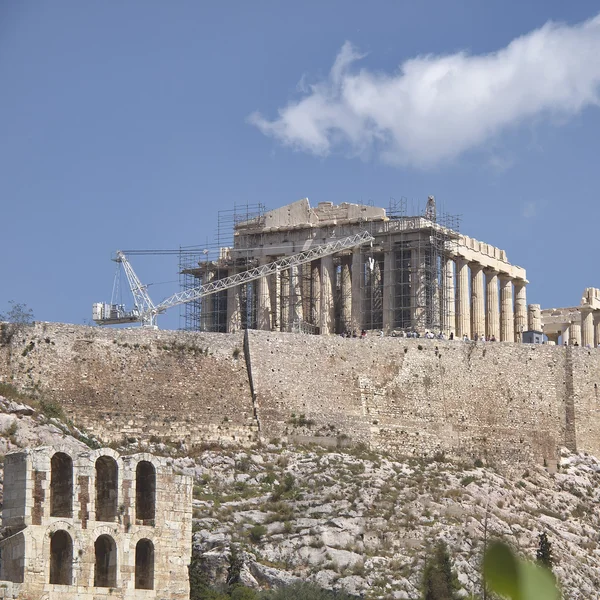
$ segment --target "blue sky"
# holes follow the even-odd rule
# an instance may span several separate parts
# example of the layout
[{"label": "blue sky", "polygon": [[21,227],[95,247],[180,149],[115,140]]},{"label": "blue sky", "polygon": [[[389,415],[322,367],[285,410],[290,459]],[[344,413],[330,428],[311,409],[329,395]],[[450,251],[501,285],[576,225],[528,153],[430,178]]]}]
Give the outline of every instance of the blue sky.
[{"label": "blue sky", "polygon": [[[461,232],[506,249],[510,261],[528,269],[528,300],[546,307],[578,304],[584,287],[600,285],[595,263],[600,217],[598,168],[600,121],[600,31],[597,2],[527,1],[321,2],[221,2],[137,0],[99,2],[3,0],[0,4],[0,197],[2,201],[0,247],[0,312],[7,309],[9,299],[29,304],[38,320],[82,323],[90,319],[92,302],[110,299],[115,264],[108,260],[117,248],[177,248],[181,245],[203,245],[215,237],[218,212],[248,202],[274,208],[307,196],[311,201],[368,202],[387,207],[390,196],[423,205],[429,193],[450,213],[462,215]],[[178,290],[175,260],[158,257],[131,259],[143,282],[171,282],[149,288],[156,301]],[[178,327],[177,309],[161,321],[162,327]]]}]

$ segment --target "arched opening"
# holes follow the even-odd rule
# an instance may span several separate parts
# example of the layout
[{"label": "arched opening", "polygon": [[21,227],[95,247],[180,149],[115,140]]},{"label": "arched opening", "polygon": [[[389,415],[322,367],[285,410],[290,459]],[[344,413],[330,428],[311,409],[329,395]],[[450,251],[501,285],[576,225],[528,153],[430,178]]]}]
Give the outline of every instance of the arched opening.
[{"label": "arched opening", "polygon": [[142,539],[136,544],[135,567],[135,589],[154,589],[153,583],[154,577],[154,547],[152,542],[147,539]]},{"label": "arched opening", "polygon": [[95,542],[95,563],[94,586],[99,587],[116,587],[117,579],[117,554],[116,545],[113,539],[107,535],[101,535]]},{"label": "arched opening", "polygon": [[102,456],[97,459],[95,464],[96,476],[96,521],[114,521],[117,515],[118,495],[118,467],[117,463],[112,457],[106,456]]},{"label": "arched opening", "polygon": [[50,516],[55,517],[72,517],[73,483],[73,466],[71,457],[65,453],[57,452],[52,456],[51,463],[50,502]]},{"label": "arched opening", "polygon": [[144,522],[144,524],[150,524],[149,521],[153,521],[155,517],[156,476],[154,466],[149,461],[140,461],[137,466],[136,471],[136,519]]},{"label": "arched opening", "polygon": [[50,545],[50,573],[49,584],[72,585],[73,544],[70,534],[62,529],[52,534]]}]

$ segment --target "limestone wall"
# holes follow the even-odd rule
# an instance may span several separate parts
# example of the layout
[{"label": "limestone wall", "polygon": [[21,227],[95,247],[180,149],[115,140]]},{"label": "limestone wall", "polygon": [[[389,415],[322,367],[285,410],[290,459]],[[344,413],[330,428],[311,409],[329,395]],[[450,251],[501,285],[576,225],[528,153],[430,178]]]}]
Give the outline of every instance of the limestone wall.
[{"label": "limestone wall", "polygon": [[365,442],[380,448],[395,449],[404,454],[430,455],[441,451],[465,457],[487,459],[501,466],[530,461],[553,463],[557,447],[564,445],[600,455],[600,407],[597,387],[600,382],[600,351],[549,346],[371,337],[365,340],[250,331],[248,338],[255,397],[254,403],[243,353],[243,334],[198,334],[139,330],[119,331],[68,325],[40,324],[26,331],[9,349],[0,349],[0,379],[37,390],[42,396],[59,400],[73,420],[108,440],[124,436],[148,438],[154,436],[195,442],[209,440],[248,442],[258,439],[258,425],[263,439],[278,437]]}]

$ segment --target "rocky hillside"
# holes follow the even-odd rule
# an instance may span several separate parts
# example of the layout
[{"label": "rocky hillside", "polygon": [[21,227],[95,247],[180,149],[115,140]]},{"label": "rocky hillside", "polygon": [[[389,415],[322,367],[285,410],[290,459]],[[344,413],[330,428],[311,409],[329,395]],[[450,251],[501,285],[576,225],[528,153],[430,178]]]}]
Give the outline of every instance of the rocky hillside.
[{"label": "rocky hillside", "polygon": [[[244,560],[242,578],[246,585],[264,587],[282,584],[300,578],[369,598],[418,598],[421,573],[431,545],[441,539],[448,544],[464,597],[481,593],[479,569],[485,539],[501,537],[528,556],[534,557],[539,533],[545,530],[552,545],[556,572],[566,597],[573,600],[597,597],[600,563],[598,502],[600,494],[600,461],[591,456],[563,454],[556,474],[537,466],[508,477],[482,465],[450,463],[441,455],[431,462],[376,454],[361,446],[339,451],[334,449],[289,447],[275,440],[250,450],[216,447],[203,448],[161,444],[151,445],[150,451],[170,456],[178,469],[194,476],[194,555],[216,584],[225,580],[232,546]],[[98,442],[59,418],[61,412],[51,405],[26,406],[20,398],[0,398],[0,453],[37,444],[68,443],[75,449]],[[140,451],[138,444],[131,438],[120,451]]]}]

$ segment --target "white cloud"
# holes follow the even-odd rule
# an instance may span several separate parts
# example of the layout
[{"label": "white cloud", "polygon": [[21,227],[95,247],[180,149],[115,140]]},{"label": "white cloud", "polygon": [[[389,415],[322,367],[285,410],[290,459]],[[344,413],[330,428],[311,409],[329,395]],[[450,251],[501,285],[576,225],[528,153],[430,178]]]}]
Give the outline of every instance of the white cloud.
[{"label": "white cloud", "polygon": [[302,81],[303,97],[279,110],[277,119],[270,120],[255,112],[248,120],[266,134],[289,146],[324,157],[337,150],[352,155],[365,155],[375,152],[385,163],[426,167],[453,159],[468,150],[480,146],[508,127],[528,119],[550,116],[571,117],[588,105],[600,105],[600,15],[583,23],[572,26],[550,23],[514,40],[505,48],[487,55],[472,56],[465,52],[442,56],[421,56],[405,61],[396,73],[388,74],[354,68],[362,56],[348,41],[343,45],[327,78],[310,86]]}]

